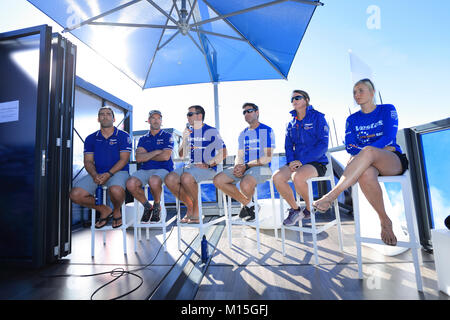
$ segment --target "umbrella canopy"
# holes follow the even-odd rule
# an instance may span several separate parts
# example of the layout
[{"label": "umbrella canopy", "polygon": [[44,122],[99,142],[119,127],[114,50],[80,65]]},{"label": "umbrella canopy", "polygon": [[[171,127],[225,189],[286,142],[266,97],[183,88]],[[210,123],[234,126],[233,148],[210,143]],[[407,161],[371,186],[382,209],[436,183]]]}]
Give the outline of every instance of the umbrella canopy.
[{"label": "umbrella canopy", "polygon": [[110,62],[143,88],[210,82],[216,83],[224,81],[271,79],[286,79],[295,55],[316,7],[323,4],[318,1],[299,0],[91,0],[27,0],[72,34]]}]

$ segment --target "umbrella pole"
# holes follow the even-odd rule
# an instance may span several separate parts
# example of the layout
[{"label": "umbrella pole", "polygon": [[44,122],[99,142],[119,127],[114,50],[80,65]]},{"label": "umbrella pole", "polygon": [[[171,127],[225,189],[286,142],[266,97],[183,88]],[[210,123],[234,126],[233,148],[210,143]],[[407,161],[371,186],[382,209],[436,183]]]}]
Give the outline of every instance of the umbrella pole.
[{"label": "umbrella pole", "polygon": [[219,119],[220,119],[219,115],[219,111],[218,92],[218,82],[214,82],[213,84],[214,88],[214,101],[215,119],[215,125],[216,129],[220,132],[220,124]]},{"label": "umbrella pole", "polygon": [[[215,120],[215,127],[220,133],[220,124],[219,119],[220,121],[219,112],[218,92],[218,82],[213,82],[214,94],[214,100]],[[221,211],[223,208],[223,200],[221,192],[217,191],[217,199],[219,211],[219,216]]]}]

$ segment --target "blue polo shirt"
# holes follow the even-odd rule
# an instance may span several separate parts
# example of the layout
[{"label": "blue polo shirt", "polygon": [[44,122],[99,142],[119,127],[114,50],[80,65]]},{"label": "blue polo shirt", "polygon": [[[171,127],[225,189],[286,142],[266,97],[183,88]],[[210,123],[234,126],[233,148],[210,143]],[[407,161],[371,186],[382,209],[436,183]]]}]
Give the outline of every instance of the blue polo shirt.
[{"label": "blue polo shirt", "polygon": [[[86,138],[84,145],[84,154],[93,154],[96,169],[99,174],[109,171],[120,159],[120,152],[131,152],[132,148],[131,139],[128,133],[125,132],[114,127],[114,132],[107,140],[102,134],[100,130],[93,133]],[[120,170],[128,172],[129,168],[128,163]]]},{"label": "blue polo shirt", "polygon": [[[198,164],[199,163],[207,163],[213,159],[216,155],[218,150],[225,148],[227,148],[221,137],[217,129],[206,124],[203,124],[202,128],[198,129],[192,129],[190,134],[189,143],[191,148],[190,155],[190,162]],[[218,168],[214,167],[213,169],[215,170]]]},{"label": "blue polo shirt", "polygon": [[[137,147],[142,147],[148,152],[159,150],[173,150],[174,145],[174,141],[171,134],[161,129],[154,137],[150,131],[145,135],[140,138]],[[164,169],[170,172],[173,171],[174,164],[171,157],[168,161],[160,161],[150,160],[146,162],[142,163],[141,170],[159,169]]]},{"label": "blue polo shirt", "polygon": [[258,159],[264,155],[264,148],[275,148],[275,139],[273,130],[268,126],[264,124],[260,123],[257,128],[253,129],[248,128],[244,129],[239,136],[238,140],[239,150],[244,150],[244,164]]}]

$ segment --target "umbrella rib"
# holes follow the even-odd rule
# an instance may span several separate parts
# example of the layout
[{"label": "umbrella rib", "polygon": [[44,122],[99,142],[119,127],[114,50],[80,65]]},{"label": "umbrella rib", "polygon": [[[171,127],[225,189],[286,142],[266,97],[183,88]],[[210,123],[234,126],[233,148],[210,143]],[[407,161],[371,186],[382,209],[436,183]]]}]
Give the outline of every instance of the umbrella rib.
[{"label": "umbrella rib", "polygon": [[97,19],[104,17],[117,11],[125,8],[138,2],[143,1],[141,0],[134,0],[117,7],[107,11],[94,17],[88,19],[73,26],[69,28],[68,27],[64,28],[63,32],[69,32],[74,30]]},{"label": "umbrella rib", "polygon": [[90,22],[87,24],[91,25],[106,26],[112,26],[127,27],[146,28],[150,28],[169,29],[178,29],[178,27],[176,26],[159,25],[143,24],[122,23],[104,22]]},{"label": "umbrella rib", "polygon": [[[145,80],[144,86],[147,81],[154,61],[157,53],[162,47],[159,47],[160,44],[163,36],[166,29],[163,29],[160,38],[158,42],[157,47],[154,53],[149,67],[146,75]],[[170,37],[169,41],[167,41],[162,45],[164,46],[171,40],[179,33],[179,29],[172,37]],[[171,15],[175,6],[175,2],[171,9],[169,14]],[[166,26],[169,27],[168,24],[170,19],[168,18],[166,21]]]},{"label": "umbrella rib", "polygon": [[[223,20],[226,18],[237,15],[249,12],[255,10],[274,5],[289,1],[292,1],[300,3],[318,6],[323,5],[323,3],[314,1],[302,0],[277,0],[275,1],[274,1],[255,6],[246,9],[240,10],[223,15],[218,15],[218,17],[213,18],[201,21],[192,25],[189,26],[192,27],[196,27],[203,24],[213,22],[219,20]],[[207,5],[211,7],[209,4]]]},{"label": "umbrella rib", "polygon": [[187,33],[187,34],[189,37],[194,43],[200,51],[201,51],[203,55],[207,55],[206,54],[203,49],[195,40],[190,34],[191,33]]},{"label": "umbrella rib", "polygon": [[248,41],[243,38],[240,38],[232,36],[222,34],[209,31],[199,29],[192,28],[189,30],[196,32],[198,32],[212,35],[226,38],[235,40],[244,41]]},{"label": "umbrella rib", "polygon": [[[227,20],[223,18],[223,21],[229,25],[236,32],[244,39],[246,39],[246,42],[270,65],[271,65],[274,70],[284,79],[288,78],[283,74],[280,69],[271,62],[268,58],[264,56],[264,54],[259,51],[249,40],[245,38],[239,30]],[[207,0],[203,0],[204,3],[213,11],[217,14],[219,15],[219,13],[211,6]]]},{"label": "umbrella rib", "polygon": [[156,50],[158,51],[168,44],[176,35],[180,33],[179,29],[175,34],[174,34],[165,42],[160,46],[158,46]]},{"label": "umbrella rib", "polygon": [[[267,3],[266,3],[248,8],[241,10],[240,10],[223,15],[218,14],[215,10],[215,12],[219,15],[216,17],[205,20],[195,23],[192,25],[189,26],[191,27],[196,27],[200,25],[212,22],[219,20],[223,20],[226,18],[237,15],[245,13],[251,11],[263,8],[269,6],[289,1],[290,0],[277,0]],[[211,8],[209,4],[207,5]]]},{"label": "umbrella rib", "polygon": [[[206,53],[205,48],[202,48],[202,54],[203,54],[210,78],[211,82],[216,82],[213,75],[213,71],[211,70],[211,66],[209,65],[208,60]],[[192,6],[190,0],[188,0],[188,1],[191,6],[191,14],[195,8],[196,7]],[[195,17],[193,14],[192,16],[195,23],[196,21]],[[200,40],[200,35],[198,31],[197,31],[197,35]],[[192,41],[196,42],[194,41],[191,36]],[[199,28],[196,29],[198,30]],[[200,42],[201,44],[201,41]]]},{"label": "umbrella rib", "polygon": [[176,0],[173,0],[173,5],[175,8],[176,9],[179,20],[181,20],[181,14],[179,10],[177,5],[176,4]]},{"label": "umbrella rib", "polygon": [[177,21],[161,8],[153,1],[151,0],[145,0],[148,2],[153,6],[165,16],[170,20],[177,25],[179,25],[179,22]]},{"label": "umbrella rib", "polygon": [[[193,6],[192,4],[191,6],[191,10],[186,20],[186,23],[189,24],[189,21],[191,17],[193,14],[193,12],[197,2],[197,0],[194,0]],[[189,4],[191,4],[190,2],[189,0]]]}]

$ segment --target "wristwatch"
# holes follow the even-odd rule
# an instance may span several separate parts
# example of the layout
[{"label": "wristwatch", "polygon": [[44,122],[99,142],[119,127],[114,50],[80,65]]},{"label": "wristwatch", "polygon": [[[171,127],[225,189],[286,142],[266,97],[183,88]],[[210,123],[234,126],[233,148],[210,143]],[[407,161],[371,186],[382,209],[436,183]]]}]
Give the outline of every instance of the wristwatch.
[{"label": "wristwatch", "polygon": [[108,171],[106,172],[111,175],[110,176],[111,178],[114,174],[112,172]]},{"label": "wristwatch", "polygon": [[245,167],[246,172],[250,167],[246,162]]}]

